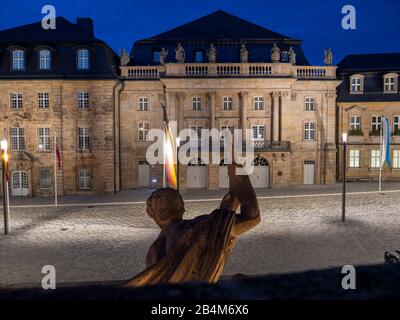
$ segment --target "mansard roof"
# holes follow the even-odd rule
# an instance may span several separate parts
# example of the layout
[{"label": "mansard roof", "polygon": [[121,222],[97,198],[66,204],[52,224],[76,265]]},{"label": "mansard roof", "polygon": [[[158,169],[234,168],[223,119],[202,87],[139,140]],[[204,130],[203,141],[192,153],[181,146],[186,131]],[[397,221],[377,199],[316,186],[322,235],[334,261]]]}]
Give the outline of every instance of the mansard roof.
[{"label": "mansard roof", "polygon": [[[5,30],[0,31],[0,78],[23,79],[27,78],[34,79],[54,78],[75,79],[108,79],[117,77],[118,67],[118,57],[110,47],[103,41],[95,38],[93,28],[93,21],[89,18],[78,18],[75,24],[62,17],[56,18],[56,29],[43,29],[41,21]],[[11,57],[13,48],[22,48],[25,52],[25,60],[26,70],[11,70]],[[90,50],[90,69],[86,70],[77,70],[77,48],[84,47]],[[52,66],[50,70],[38,70],[39,48],[43,47],[50,49]]]},{"label": "mansard roof", "polygon": [[248,40],[277,40],[290,39],[289,37],[265,28],[228,13],[222,10],[219,10],[212,13],[182,25],[170,30],[143,40],[157,41],[162,40],[213,40],[224,39],[245,41]]},{"label": "mansard roof", "polygon": [[347,55],[342,61],[338,63],[338,72],[360,72],[364,71],[366,72],[370,71],[374,72],[381,71],[400,71],[400,53],[381,53],[377,54],[357,54]]},{"label": "mansard roof", "polygon": [[249,54],[248,58],[249,62],[271,62],[270,56],[270,52],[275,42],[282,51],[288,51],[291,46],[296,53],[296,60],[298,65],[309,65],[301,46],[301,41],[270,30],[223,11],[219,10],[195,20],[154,36],[136,41],[131,51],[131,65],[150,65],[154,64],[152,57],[154,51],[158,51],[164,47],[168,52],[166,63],[171,63],[175,62],[175,49],[180,42],[185,51],[185,62],[191,63],[195,61],[195,52],[202,51],[205,58],[211,44],[213,43],[217,50],[217,62],[228,63],[240,62],[240,49],[242,44],[245,44]]}]

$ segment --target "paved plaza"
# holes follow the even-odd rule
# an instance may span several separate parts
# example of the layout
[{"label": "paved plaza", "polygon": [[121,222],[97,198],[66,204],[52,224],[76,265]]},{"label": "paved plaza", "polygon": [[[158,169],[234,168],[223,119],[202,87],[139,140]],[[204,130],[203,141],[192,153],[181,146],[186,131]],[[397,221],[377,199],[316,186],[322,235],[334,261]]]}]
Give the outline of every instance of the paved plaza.
[{"label": "paved plaza", "polygon": [[[347,199],[347,222],[341,223],[341,204],[340,185],[290,188],[258,191],[262,222],[254,229],[240,238],[223,274],[228,276],[240,273],[249,275],[292,272],[353,264],[359,265],[382,263],[384,251],[400,250],[400,183],[385,183],[385,192],[378,195],[376,183],[350,183]],[[151,191],[137,190],[105,196],[62,197],[58,208],[53,207],[51,198],[12,199],[12,234],[4,236],[2,222],[0,229],[0,287],[39,286],[42,278],[41,270],[44,265],[53,265],[56,269],[58,283],[105,281],[116,281],[130,278],[144,268],[144,258],[148,247],[158,234],[158,227],[145,213],[144,201]],[[186,208],[185,218],[190,218],[210,212],[218,206],[223,191],[212,192],[204,190],[185,192]]]}]

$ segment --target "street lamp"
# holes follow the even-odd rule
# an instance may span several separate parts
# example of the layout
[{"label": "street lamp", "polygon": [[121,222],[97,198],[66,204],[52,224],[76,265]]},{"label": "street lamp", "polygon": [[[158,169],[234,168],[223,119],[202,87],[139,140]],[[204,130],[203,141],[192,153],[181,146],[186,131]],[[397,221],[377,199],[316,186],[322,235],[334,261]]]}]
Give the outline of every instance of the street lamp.
[{"label": "street lamp", "polygon": [[342,160],[342,222],[345,222],[345,216],[346,196],[346,171],[347,157],[346,153],[347,149],[347,137],[348,139],[347,133],[342,133]]},{"label": "street lamp", "polygon": [[10,229],[9,223],[10,219],[9,209],[8,192],[8,183],[6,175],[7,177],[8,171],[7,173],[8,156],[7,152],[8,146],[7,139],[2,139],[0,145],[1,152],[2,166],[2,179],[3,199],[4,221],[4,231],[6,235],[9,233]]},{"label": "street lamp", "polygon": [[178,136],[176,139],[177,155],[176,157],[177,163],[176,162],[177,168],[177,189],[179,192],[179,153],[180,143],[180,139]]}]

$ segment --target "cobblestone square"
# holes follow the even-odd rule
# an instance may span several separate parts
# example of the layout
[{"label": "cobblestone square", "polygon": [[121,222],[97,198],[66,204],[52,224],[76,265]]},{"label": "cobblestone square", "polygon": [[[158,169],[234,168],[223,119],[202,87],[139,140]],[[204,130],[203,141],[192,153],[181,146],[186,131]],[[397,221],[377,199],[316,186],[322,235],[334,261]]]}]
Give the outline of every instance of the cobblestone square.
[{"label": "cobblestone square", "polygon": [[[223,274],[228,277],[239,273],[249,275],[294,272],[349,264],[360,265],[382,263],[384,251],[400,250],[400,224],[399,183],[387,184],[385,193],[377,194],[374,183],[358,184],[349,184],[349,193],[347,197],[347,222],[341,223],[341,204],[340,185],[304,187],[288,189],[258,191],[262,222],[254,229],[240,238]],[[146,214],[144,202],[150,191],[138,190],[109,196],[73,197],[61,198],[59,208],[51,206],[52,198],[12,199],[12,233],[7,236],[3,235],[3,225],[0,230],[0,287],[39,286],[42,278],[41,270],[44,265],[55,265],[58,283],[67,283],[101,281],[115,281],[128,279],[144,268],[144,259],[148,248],[160,230]],[[192,191],[183,194],[186,200],[186,219],[202,214],[209,213],[218,206],[222,192]]]}]

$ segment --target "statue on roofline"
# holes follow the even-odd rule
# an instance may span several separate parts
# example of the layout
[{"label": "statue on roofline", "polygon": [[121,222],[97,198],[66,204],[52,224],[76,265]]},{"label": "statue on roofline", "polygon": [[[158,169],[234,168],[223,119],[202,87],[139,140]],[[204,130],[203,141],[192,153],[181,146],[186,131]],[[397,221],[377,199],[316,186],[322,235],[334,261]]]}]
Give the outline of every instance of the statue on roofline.
[{"label": "statue on roofline", "polygon": [[247,63],[248,61],[248,51],[246,47],[245,48],[245,44],[242,44],[240,51],[240,61],[243,63]]},{"label": "statue on roofline", "polygon": [[168,54],[168,50],[167,50],[164,48],[163,47],[160,53],[160,65],[164,65],[166,61],[166,58]]},{"label": "statue on roofline", "polygon": [[185,61],[185,52],[182,46],[181,47],[181,43],[180,42],[175,50],[176,56],[176,61],[179,63],[184,63]]},{"label": "statue on roofline", "polygon": [[121,66],[126,66],[128,65],[130,61],[130,57],[128,53],[125,49],[122,48],[120,52],[120,62]]},{"label": "statue on roofline", "polygon": [[275,63],[280,61],[280,50],[276,43],[275,42],[271,50],[271,61]]},{"label": "statue on roofline", "polygon": [[333,64],[333,53],[330,47],[328,50],[324,50],[324,64],[329,66]]},{"label": "statue on roofline", "polygon": [[211,44],[207,55],[208,55],[208,61],[211,63],[216,63],[217,50],[216,49],[214,45],[215,44]]}]

